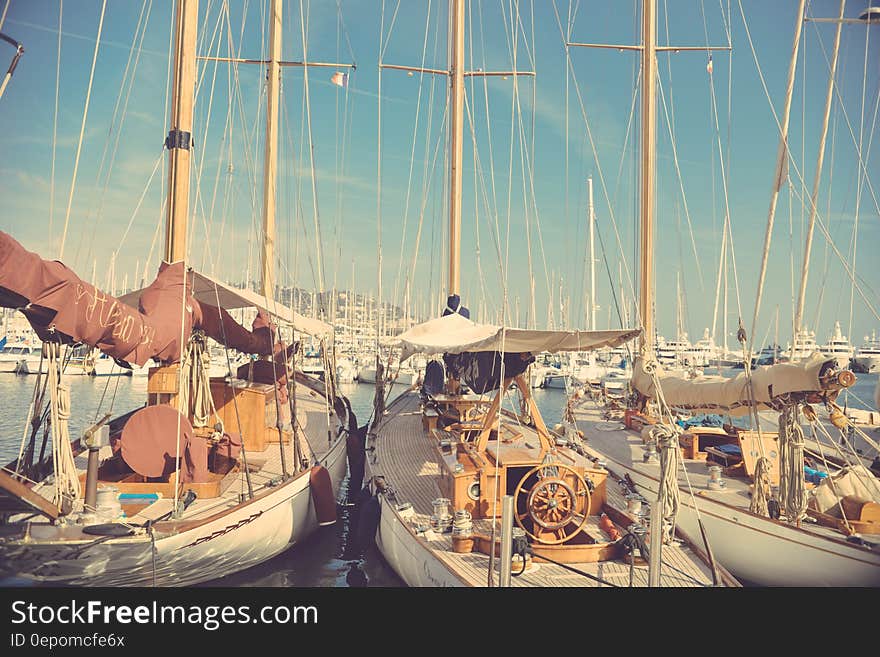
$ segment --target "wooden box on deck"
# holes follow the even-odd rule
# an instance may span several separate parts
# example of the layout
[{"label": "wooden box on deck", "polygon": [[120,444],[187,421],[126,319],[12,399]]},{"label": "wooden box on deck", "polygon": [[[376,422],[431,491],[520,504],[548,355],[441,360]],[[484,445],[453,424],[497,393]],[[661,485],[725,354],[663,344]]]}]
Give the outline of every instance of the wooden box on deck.
[{"label": "wooden box on deck", "polygon": [[[279,435],[276,425],[276,404],[274,387],[270,384],[256,383],[237,379],[230,382],[223,378],[213,378],[210,382],[210,388],[217,415],[211,418],[209,425],[213,426],[219,419],[227,432],[240,433],[246,451],[263,452],[270,443],[279,443]],[[173,365],[150,368],[148,375],[148,405],[164,403],[177,407],[180,371],[178,363]],[[281,410],[285,426],[289,426],[289,409],[283,404]],[[285,429],[282,433],[284,443],[289,443],[292,435],[291,431]]]},{"label": "wooden box on deck", "polygon": [[[277,444],[279,440],[279,433],[276,427],[276,404],[274,388],[271,384],[254,383],[241,380],[233,380],[232,383],[220,378],[215,378],[210,381],[211,393],[217,413],[227,432],[240,433],[245,450],[255,452],[263,452],[269,444]],[[282,433],[284,443],[289,443],[292,435],[290,431],[285,429]],[[282,404],[282,418],[286,419],[290,416]]]}]

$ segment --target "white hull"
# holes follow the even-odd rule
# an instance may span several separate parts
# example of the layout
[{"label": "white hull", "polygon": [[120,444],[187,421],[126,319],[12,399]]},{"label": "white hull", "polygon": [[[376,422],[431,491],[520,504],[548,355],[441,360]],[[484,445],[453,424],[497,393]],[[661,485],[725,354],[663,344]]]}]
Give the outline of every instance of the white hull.
[{"label": "white hull", "polygon": [[[693,493],[682,475],[679,480],[679,509],[676,523],[693,538],[701,536],[697,516],[702,520],[715,559],[742,582],[764,586],[880,586],[880,548],[874,551],[848,542],[842,534],[805,522],[802,528],[751,513],[748,509],[748,497],[742,482],[727,479],[728,489],[720,492],[706,490],[707,475],[704,462],[685,461]],[[642,439],[634,432],[622,430],[593,430],[590,421],[577,423],[587,434],[586,450],[607,463],[607,468],[622,477],[628,474],[641,495],[650,500],[656,499],[659,482],[659,465],[642,463]]]},{"label": "white hull", "polygon": [[863,372],[870,373],[875,373],[880,372],[880,355],[872,355],[870,356],[854,356],[853,361],[854,365]]},{"label": "white hull", "polygon": [[546,376],[542,387],[550,389],[560,389],[565,390],[569,388],[573,385],[573,380],[569,375],[555,374]]},{"label": "white hull", "polygon": [[[696,508],[703,523],[715,559],[742,581],[767,586],[863,587],[868,586],[880,586],[880,552],[870,553],[846,542],[843,537],[832,539],[751,513],[747,510],[718,502],[696,495]],[[681,489],[679,514],[677,521],[684,531],[692,536],[701,536],[696,513],[691,495]],[[626,469],[641,492],[650,499],[655,499],[658,486],[657,480],[649,478],[632,469]]]},{"label": "white hull", "polygon": [[20,366],[21,364],[20,360],[10,360],[4,359],[0,361],[0,373],[19,373]]},{"label": "white hull", "polygon": [[[155,539],[155,559],[151,555],[151,539],[148,533],[101,542],[86,548],[99,537],[87,536],[80,542],[41,540],[41,534],[55,530],[46,526],[32,526],[32,542],[0,547],[0,556],[7,565],[14,560],[17,566],[16,576],[39,581],[78,586],[171,586],[185,586],[219,578],[261,563],[302,541],[316,530],[318,525],[311,494],[309,470],[282,485],[262,490],[253,500],[237,506],[231,511],[218,513],[178,533],[171,531]],[[335,496],[347,471],[345,439],[339,439],[327,455],[323,465],[328,469]]]},{"label": "white hull", "polygon": [[376,544],[385,559],[399,577],[410,587],[461,587],[466,585],[441,561],[431,549],[425,539],[417,537],[404,519],[400,517],[392,504],[388,502],[384,495],[379,495],[381,510],[379,526],[376,535]]},{"label": "white hull", "polygon": [[[398,372],[392,369],[392,376],[396,375],[393,379],[393,383],[402,384],[408,386],[414,385],[418,382],[419,376],[417,372],[406,370],[402,370]],[[358,374],[357,381],[361,383],[376,383],[376,368],[368,366],[360,368]]]},{"label": "white hull", "polygon": [[365,367],[361,367],[358,373],[358,382],[367,383],[375,383],[376,371],[376,367],[367,366]]},{"label": "white hull", "polygon": [[29,356],[25,357],[20,366],[19,373],[28,374],[39,374],[42,366],[45,371],[45,365],[41,363],[39,354],[37,357]]}]

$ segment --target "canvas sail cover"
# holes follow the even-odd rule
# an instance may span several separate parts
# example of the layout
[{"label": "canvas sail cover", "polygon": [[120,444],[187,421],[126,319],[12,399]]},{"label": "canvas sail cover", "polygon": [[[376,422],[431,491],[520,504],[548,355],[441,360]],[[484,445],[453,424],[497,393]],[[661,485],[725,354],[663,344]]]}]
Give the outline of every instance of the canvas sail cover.
[{"label": "canvas sail cover", "polygon": [[134,296],[126,294],[127,303],[113,297],[85,282],[61,262],[45,260],[26,249],[7,233],[0,231],[0,306],[20,309],[39,337],[44,340],[60,337],[67,342],[80,342],[96,348],[116,359],[141,366],[151,359],[165,363],[177,362],[193,328],[201,328],[210,337],[227,346],[249,353],[268,355],[274,351],[267,317],[264,312],[254,321],[254,331],[249,331],[237,323],[224,309],[197,301],[192,294],[194,280],[202,280],[195,274],[185,281],[184,263],[162,264],[155,281]]},{"label": "canvas sail cover", "polygon": [[[748,414],[750,406],[747,375],[745,371],[732,378],[712,377],[689,379],[665,374],[658,365],[657,377],[667,406],[698,412],[711,413],[721,412],[735,416]],[[805,361],[758,367],[750,372],[754,393],[754,399],[759,410],[772,407],[771,400],[784,394],[818,392],[823,390],[819,380],[820,375],[835,364],[835,359],[823,356],[817,352]],[[632,383],[636,390],[644,396],[653,399],[658,398],[653,377],[644,370],[644,361],[639,357],[634,365]]]},{"label": "canvas sail cover", "polygon": [[394,341],[402,347],[401,361],[405,360],[415,353],[433,354],[493,351],[509,353],[531,353],[569,351],[587,351],[604,347],[616,347],[635,338],[640,334],[640,329],[623,329],[599,331],[528,330],[476,323],[458,314],[450,314],[416,325],[398,336]]},{"label": "canvas sail cover", "polygon": [[[256,308],[291,326],[297,331],[317,337],[323,337],[332,334],[332,326],[320,320],[306,317],[277,302],[250,290],[236,288],[201,273],[191,271],[191,286],[193,298],[203,305],[208,304],[227,310],[250,307]],[[137,301],[142,291],[135,291],[119,297],[121,302],[137,306]]]}]

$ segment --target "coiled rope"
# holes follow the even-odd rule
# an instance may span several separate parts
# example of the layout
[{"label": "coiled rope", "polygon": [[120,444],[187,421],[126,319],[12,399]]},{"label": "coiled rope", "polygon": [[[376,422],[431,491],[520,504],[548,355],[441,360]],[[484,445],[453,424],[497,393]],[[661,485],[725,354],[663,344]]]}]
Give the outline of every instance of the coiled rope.
[{"label": "coiled rope", "polygon": [[52,343],[45,343],[48,347],[48,362],[51,416],[51,430],[55,491],[54,502],[60,508],[64,499],[73,500],[80,496],[81,488],[73,455],[69,432],[70,405],[70,388],[61,381],[59,355],[60,345]]},{"label": "coiled rope", "polygon": [[751,498],[750,507],[751,512],[765,517],[769,517],[769,508],[768,504],[771,495],[770,468],[771,462],[766,456],[761,456],[757,461],[755,469],[754,480],[754,491]]},{"label": "coiled rope", "polygon": [[682,432],[681,426],[677,425],[657,424],[650,429],[649,433],[655,441],[659,450],[661,483],[658,493],[658,502],[662,505],[663,531],[663,542],[669,542],[674,535],[675,523],[679,506],[679,489],[677,475],[680,462],[679,436]]},{"label": "coiled rope", "polygon": [[781,510],[789,522],[799,522],[806,514],[807,500],[804,472],[804,435],[798,421],[799,407],[796,403],[785,407],[780,416],[779,435],[780,450],[779,499]]}]

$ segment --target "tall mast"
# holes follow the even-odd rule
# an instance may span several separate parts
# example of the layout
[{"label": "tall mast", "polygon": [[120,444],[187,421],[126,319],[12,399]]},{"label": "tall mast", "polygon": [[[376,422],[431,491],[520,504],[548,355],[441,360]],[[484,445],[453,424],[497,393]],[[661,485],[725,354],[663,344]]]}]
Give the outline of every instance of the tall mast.
[{"label": "tall mast", "polygon": [[263,214],[262,264],[261,291],[262,295],[273,300],[275,288],[274,272],[275,222],[277,179],[277,156],[280,68],[282,45],[282,10],[283,2],[279,0],[272,0],[270,10],[270,43],[267,73],[267,104],[264,161]]},{"label": "tall mast", "polygon": [[641,340],[641,350],[647,358],[653,353],[654,341],[653,292],[653,249],[656,125],[656,0],[646,0],[643,4],[643,27],[641,109],[641,152],[642,162],[641,189],[640,286],[639,311],[643,329]]},{"label": "tall mast", "polygon": [[175,21],[174,79],[172,91],[171,125],[165,144],[169,152],[169,191],[166,228],[165,261],[171,263],[184,260],[186,253],[190,166],[192,138],[193,99],[194,93],[198,7],[198,0],[178,0]]},{"label": "tall mast", "polygon": [[595,218],[593,200],[593,184],[592,177],[588,177],[588,201],[589,217],[590,281],[590,330],[596,330],[596,310],[597,306],[596,301],[595,268],[594,239],[594,232]]},{"label": "tall mast", "polygon": [[450,159],[449,208],[450,214],[448,295],[460,295],[460,264],[461,228],[462,146],[464,86],[464,0],[451,0],[451,52],[452,58],[450,70]]}]

